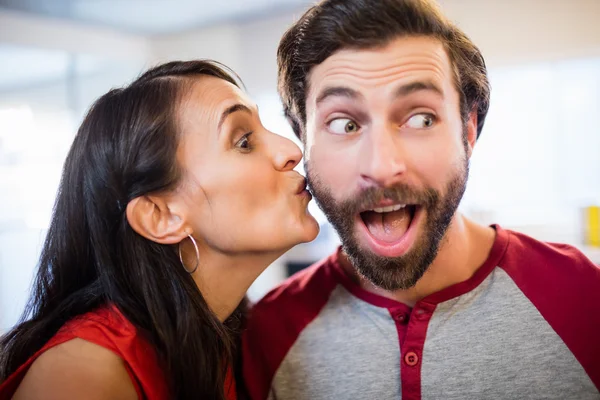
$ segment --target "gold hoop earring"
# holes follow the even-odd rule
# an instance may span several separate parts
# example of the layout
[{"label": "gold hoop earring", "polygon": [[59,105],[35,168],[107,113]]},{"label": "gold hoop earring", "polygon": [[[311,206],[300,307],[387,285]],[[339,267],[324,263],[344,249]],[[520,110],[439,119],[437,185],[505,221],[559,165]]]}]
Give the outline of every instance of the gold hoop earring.
[{"label": "gold hoop earring", "polygon": [[180,260],[185,271],[189,273],[189,274],[193,274],[197,269],[199,265],[200,259],[199,250],[196,242],[194,238],[190,235],[188,235],[194,246],[196,254],[196,263],[193,269],[189,270],[185,265],[182,255],[181,250],[181,242],[179,243],[178,248],[178,252]]}]

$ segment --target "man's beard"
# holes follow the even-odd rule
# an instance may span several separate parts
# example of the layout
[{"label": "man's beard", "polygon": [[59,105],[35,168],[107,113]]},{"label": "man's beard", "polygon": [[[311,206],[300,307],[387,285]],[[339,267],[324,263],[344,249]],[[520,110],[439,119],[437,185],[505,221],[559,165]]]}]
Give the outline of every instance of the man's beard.
[{"label": "man's beard", "polygon": [[[374,285],[388,291],[403,290],[413,287],[424,274],[436,257],[440,246],[464,193],[468,176],[469,163],[466,155],[449,180],[444,196],[432,188],[420,190],[405,184],[398,184],[388,188],[373,187],[363,190],[351,198],[338,202],[333,197],[331,192],[307,166],[306,170],[310,189],[317,203],[337,232],[341,240],[343,250],[356,270]],[[421,212],[425,211],[423,229],[410,250],[400,257],[386,257],[380,256],[360,246],[356,236],[355,219],[359,212],[384,199],[390,199],[396,203],[411,204],[418,204]]]}]

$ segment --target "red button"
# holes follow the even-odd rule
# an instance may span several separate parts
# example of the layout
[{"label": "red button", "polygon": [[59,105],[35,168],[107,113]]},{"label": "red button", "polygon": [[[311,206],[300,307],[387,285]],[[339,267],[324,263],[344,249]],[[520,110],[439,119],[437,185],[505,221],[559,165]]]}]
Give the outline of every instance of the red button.
[{"label": "red button", "polygon": [[414,352],[411,351],[411,352],[406,353],[405,357],[404,358],[406,364],[410,366],[416,366],[419,360],[418,355]]},{"label": "red button", "polygon": [[425,318],[427,315],[427,311],[421,308],[420,308],[415,311],[417,319],[421,320]]},{"label": "red button", "polygon": [[394,317],[397,322],[401,323],[405,323],[407,321],[407,317],[406,314],[399,314]]}]

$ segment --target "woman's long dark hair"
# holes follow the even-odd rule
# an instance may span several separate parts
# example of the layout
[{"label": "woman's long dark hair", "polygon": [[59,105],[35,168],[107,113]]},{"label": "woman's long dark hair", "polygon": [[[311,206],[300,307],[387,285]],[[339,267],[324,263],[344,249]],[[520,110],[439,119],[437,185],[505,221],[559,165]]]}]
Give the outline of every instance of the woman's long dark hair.
[{"label": "woman's long dark hair", "polygon": [[140,236],[129,226],[125,213],[126,204],[136,197],[173,189],[181,177],[181,170],[176,162],[176,152],[179,141],[177,116],[179,105],[197,77],[214,76],[240,87],[239,78],[218,63],[204,60],[168,63],[149,70],[127,87],[112,90],[96,101],[89,111],[78,131],[66,160],[50,226],[42,251],[31,297],[19,324],[0,339],[0,381],[4,380],[37,351],[69,320],[104,305],[113,304],[146,337],[156,350],[174,399],[224,399],[224,381],[227,368],[231,365],[235,339],[232,329],[219,321],[210,310],[191,276],[183,268],[174,246],[158,244]]}]

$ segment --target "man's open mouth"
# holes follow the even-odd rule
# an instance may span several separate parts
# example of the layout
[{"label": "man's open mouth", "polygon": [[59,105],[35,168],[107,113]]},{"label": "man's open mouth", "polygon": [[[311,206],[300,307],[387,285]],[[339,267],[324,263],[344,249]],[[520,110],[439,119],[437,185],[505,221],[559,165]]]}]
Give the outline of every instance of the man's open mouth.
[{"label": "man's open mouth", "polygon": [[361,219],[372,236],[379,241],[389,243],[394,243],[398,241],[405,235],[409,228],[412,220],[415,215],[418,206],[413,204],[394,204],[383,207],[375,207],[360,213]]}]

